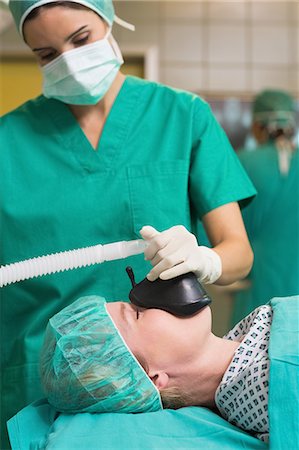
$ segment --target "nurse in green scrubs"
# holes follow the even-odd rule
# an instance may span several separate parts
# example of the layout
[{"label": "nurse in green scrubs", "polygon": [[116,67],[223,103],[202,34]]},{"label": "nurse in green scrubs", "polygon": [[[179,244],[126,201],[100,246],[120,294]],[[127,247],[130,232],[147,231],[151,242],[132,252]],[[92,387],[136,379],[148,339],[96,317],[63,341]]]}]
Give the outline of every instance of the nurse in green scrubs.
[{"label": "nurse in green scrubs", "polygon": [[255,256],[253,266],[249,276],[251,284],[250,288],[237,294],[233,311],[233,323],[237,322],[255,308],[275,297],[285,297],[299,294],[299,154],[299,150],[294,141],[294,136],[296,128],[295,117],[295,106],[292,98],[287,92],[276,90],[266,90],[257,95],[253,104],[253,121],[252,132],[259,146],[253,151],[243,150],[238,154],[242,163],[257,189],[257,196],[248,207],[243,210],[243,216],[246,227]]},{"label": "nurse in green scrubs", "polygon": [[[103,295],[108,301],[125,299],[131,287],[124,270],[127,265],[133,265],[138,281],[148,274],[149,279],[168,278],[192,270],[202,282],[226,284],[246,276],[252,264],[252,254],[239,208],[239,202],[248,202],[255,190],[236,157],[224,133],[213,116],[207,103],[195,95],[132,77],[125,77],[120,71],[122,55],[111,33],[112,22],[125,23],[114,16],[112,0],[73,0],[69,2],[54,2],[50,0],[11,0],[9,5],[22,38],[32,50],[43,73],[43,95],[28,102],[0,119],[0,176],[1,236],[0,265],[7,264],[37,256],[81,247],[139,238],[140,234],[150,243],[144,255],[26,281],[1,289],[2,424],[24,406],[43,395],[40,387],[38,367],[40,346],[48,319],[79,296],[93,294]],[[198,220],[202,221],[212,244],[212,250],[200,245],[192,233]]]}]

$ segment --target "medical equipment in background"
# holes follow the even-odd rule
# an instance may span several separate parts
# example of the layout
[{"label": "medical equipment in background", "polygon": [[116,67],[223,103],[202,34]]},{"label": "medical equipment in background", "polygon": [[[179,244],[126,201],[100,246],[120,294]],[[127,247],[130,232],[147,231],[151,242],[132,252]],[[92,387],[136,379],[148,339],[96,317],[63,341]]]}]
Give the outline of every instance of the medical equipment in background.
[{"label": "medical equipment in background", "polygon": [[104,245],[97,245],[79,249],[62,252],[34,258],[0,267],[0,288],[10,284],[36,277],[88,266],[114,260],[122,259],[131,256],[143,253],[148,244],[144,240],[122,241]]},{"label": "medical equipment in background", "polygon": [[136,306],[148,309],[153,308],[164,310],[174,315],[184,317],[193,315],[203,308],[211,303],[211,299],[197,279],[196,275],[192,272],[167,280],[158,279],[154,281],[150,281],[146,278],[136,285],[134,274],[131,267],[127,267],[126,270],[131,281],[132,285],[132,289],[129,294],[130,302]]}]

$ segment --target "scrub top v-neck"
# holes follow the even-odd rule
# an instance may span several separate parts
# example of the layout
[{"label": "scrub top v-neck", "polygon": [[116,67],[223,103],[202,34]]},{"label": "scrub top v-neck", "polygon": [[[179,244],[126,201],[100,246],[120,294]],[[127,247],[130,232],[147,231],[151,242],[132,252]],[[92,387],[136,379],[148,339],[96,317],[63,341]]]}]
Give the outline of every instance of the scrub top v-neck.
[{"label": "scrub top v-neck", "polygon": [[58,132],[57,136],[61,143],[62,147],[71,152],[81,166],[83,170],[101,171],[104,169],[108,170],[113,168],[114,160],[121,148],[125,143],[130,123],[130,117],[138,99],[137,92],[128,94],[127,90],[127,80],[125,79],[107,117],[96,150],[92,146],[69,107],[64,103],[54,100],[49,100],[45,105],[45,112],[53,122]]},{"label": "scrub top v-neck", "polygon": [[[68,107],[60,102],[40,97],[26,103],[0,119],[0,193],[1,233],[0,264],[3,265],[46,254],[99,244],[140,238],[139,231],[143,225],[151,225],[161,231],[180,223],[191,230],[204,214],[226,203],[248,199],[254,195],[255,191],[232,149],[223,131],[214,118],[208,105],[197,96],[132,77],[127,77],[113,105],[104,127],[97,151],[93,149]],[[5,429],[5,421],[27,404],[42,396],[38,367],[40,348],[48,319],[80,296],[96,294],[106,297],[107,301],[128,300],[130,283],[124,268],[130,264],[134,269],[137,282],[144,278],[151,267],[141,254],[124,260],[114,261],[25,281],[1,289],[1,343],[5,342],[2,349],[2,422]]]}]

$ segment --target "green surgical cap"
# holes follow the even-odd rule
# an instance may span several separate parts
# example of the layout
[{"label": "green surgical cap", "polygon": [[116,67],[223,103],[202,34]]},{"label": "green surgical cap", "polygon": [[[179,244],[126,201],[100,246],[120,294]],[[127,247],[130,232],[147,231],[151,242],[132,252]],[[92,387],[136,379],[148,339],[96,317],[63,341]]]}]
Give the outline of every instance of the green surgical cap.
[{"label": "green surgical cap", "polygon": [[[30,13],[33,10],[43,5],[55,2],[56,0],[9,0],[9,7],[14,18],[17,27],[23,38],[23,25],[26,18]],[[94,11],[100,15],[109,25],[111,27],[114,20],[114,9],[113,5],[112,0],[66,0],[71,2],[80,4]]]},{"label": "green surgical cap", "polygon": [[284,91],[276,90],[265,90],[256,96],[253,103],[253,116],[254,120],[262,123],[266,125],[270,124],[274,124],[284,126],[294,126],[295,122],[295,105],[293,99],[290,94]]},{"label": "green surgical cap", "polygon": [[41,354],[41,379],[44,390],[50,404],[60,411],[68,413],[87,412],[109,412],[130,413],[151,412],[163,409],[159,392],[129,349],[120,334],[106,309],[106,302],[104,298],[97,296],[90,296],[80,298],[50,319],[46,331],[44,343]]}]

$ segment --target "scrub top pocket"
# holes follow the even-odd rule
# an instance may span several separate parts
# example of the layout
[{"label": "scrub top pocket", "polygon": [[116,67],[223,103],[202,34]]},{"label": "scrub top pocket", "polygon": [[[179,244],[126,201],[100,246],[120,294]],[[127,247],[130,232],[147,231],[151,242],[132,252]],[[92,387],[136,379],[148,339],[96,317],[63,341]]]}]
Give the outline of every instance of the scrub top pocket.
[{"label": "scrub top pocket", "polygon": [[131,209],[134,231],[139,236],[140,229],[145,225],[150,225],[162,231],[176,225],[183,225],[189,229],[191,225],[190,210],[188,195],[189,161],[175,160],[173,161],[163,161],[144,164],[146,165],[134,165],[127,168],[129,187]]}]

